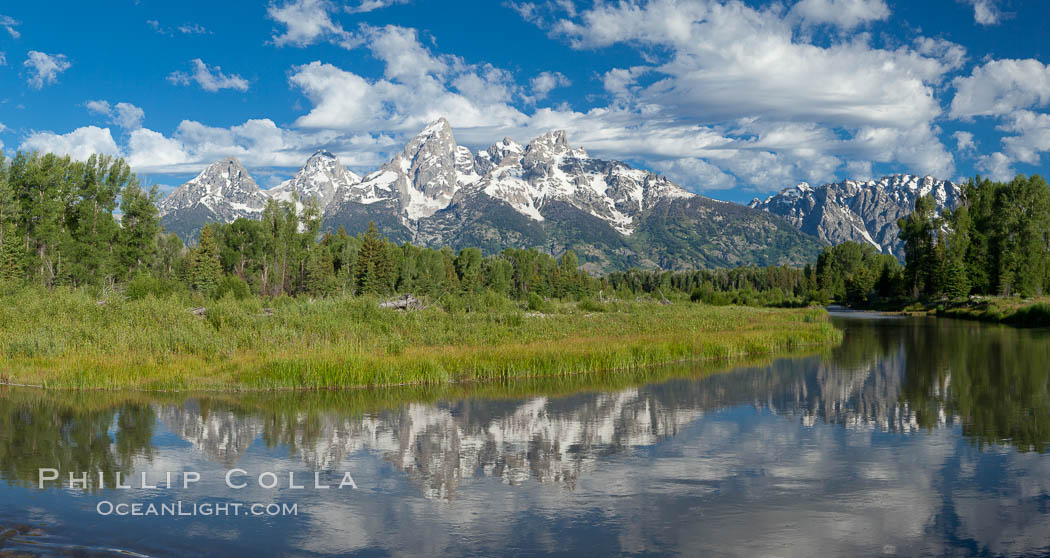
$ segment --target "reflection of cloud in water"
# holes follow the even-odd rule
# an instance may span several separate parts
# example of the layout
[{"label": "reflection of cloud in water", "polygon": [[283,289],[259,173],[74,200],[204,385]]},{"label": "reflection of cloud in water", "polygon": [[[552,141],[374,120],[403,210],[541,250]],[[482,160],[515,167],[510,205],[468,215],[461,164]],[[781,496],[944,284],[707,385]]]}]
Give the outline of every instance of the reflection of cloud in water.
[{"label": "reflection of cloud in water", "polygon": [[170,430],[189,442],[211,460],[232,467],[243,455],[263,431],[263,425],[257,417],[242,416],[230,410],[220,408],[203,410],[197,400],[190,400],[180,405],[157,405],[157,418]]},{"label": "reflection of cloud in water", "polygon": [[[414,555],[585,552],[589,554],[660,553],[759,555],[870,554],[1040,553],[1050,546],[1050,455],[976,444],[1027,434],[1029,443],[1039,443],[1039,428],[1024,430],[1013,413],[1022,410],[1044,421],[1038,386],[1046,379],[1041,360],[1006,362],[995,376],[977,351],[983,341],[994,356],[1038,354],[1039,335],[992,329],[1001,339],[968,327],[924,332],[900,322],[880,322],[852,332],[831,357],[779,361],[770,366],[615,391],[500,400],[470,399],[431,403],[408,403],[353,416],[340,404],[308,408],[240,404],[205,398],[178,403],[154,403],[160,443],[134,469],[212,471],[236,466],[251,471],[330,472],[352,471],[360,491],[268,491],[256,488],[231,493],[218,477],[178,494],[183,499],[227,498],[246,501],[299,503],[303,514],[294,520],[189,525],[199,538],[254,553],[299,550],[322,554],[368,552]],[[973,402],[1002,400],[1005,386],[1028,385],[1021,405],[1009,399],[1008,413],[974,414]],[[961,436],[966,428],[984,437]],[[172,442],[171,432],[189,443]],[[176,542],[163,550],[183,550]]]},{"label": "reflection of cloud in water", "polygon": [[[563,398],[538,397],[515,401],[470,400],[440,405],[414,404],[349,420],[333,412],[310,418],[309,428],[292,428],[298,457],[310,469],[348,468],[361,478],[381,478],[385,473],[372,456],[379,456],[434,503],[405,495],[396,476],[365,489],[369,495],[319,499],[308,506],[312,533],[297,541],[304,549],[325,554],[347,549],[385,548],[411,556],[499,549],[518,543],[553,552],[565,547],[567,534],[558,524],[597,526],[617,534],[594,547],[612,552],[638,552],[668,549],[753,555],[868,554],[891,550],[901,553],[948,553],[965,540],[996,553],[1036,549],[1050,543],[1050,530],[1037,504],[1050,490],[1050,465],[1043,455],[1007,452],[1001,457],[971,448],[953,428],[919,429],[914,410],[900,401],[904,353],[896,351],[866,365],[839,369],[818,359],[805,359],[691,381],[676,381],[612,393],[585,393]],[[1013,481],[993,499],[975,478],[976,461],[1000,458]],[[944,475],[970,466],[969,489],[946,490]],[[235,421],[249,433],[265,429],[240,417]],[[952,426],[953,419],[940,410],[938,426]],[[224,455],[195,440],[205,455]],[[266,466],[281,467],[279,458]]]},{"label": "reflection of cloud in water", "polygon": [[[610,393],[585,393],[563,398],[538,397],[514,401],[467,400],[443,405],[415,404],[351,419],[335,412],[295,416],[282,439],[312,471],[336,469],[346,456],[362,450],[377,453],[405,474],[428,498],[453,499],[462,483],[474,477],[492,477],[514,486],[530,480],[572,488],[606,456],[656,446],[712,411],[740,405],[752,405],[763,412],[798,417],[802,425],[811,426],[820,421],[862,430],[908,432],[919,430],[913,411],[900,401],[902,353],[898,352],[860,369],[839,370],[815,358],[781,362],[771,368],[755,368],[693,381],[682,380]],[[205,414],[193,400],[179,406],[158,406],[158,417],[169,429],[188,441],[207,458],[229,467],[237,463],[268,427],[263,418],[209,404]],[[747,463],[740,453],[753,441],[740,441],[737,433],[726,433],[733,442],[725,450],[738,452],[737,467]],[[875,467],[860,474],[870,478],[883,478],[887,473]],[[719,436],[708,431],[702,438],[704,444],[716,444]],[[803,450],[802,455],[812,459],[820,453],[816,450]],[[739,426],[732,422],[720,426],[729,429]]]}]

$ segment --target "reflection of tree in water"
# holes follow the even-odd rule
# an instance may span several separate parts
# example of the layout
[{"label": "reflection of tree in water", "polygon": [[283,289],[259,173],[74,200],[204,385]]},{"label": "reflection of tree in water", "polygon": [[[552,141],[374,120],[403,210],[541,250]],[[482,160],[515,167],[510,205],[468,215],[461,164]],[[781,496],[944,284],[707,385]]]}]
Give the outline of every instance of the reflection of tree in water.
[{"label": "reflection of tree in water", "polygon": [[676,435],[700,416],[733,406],[750,405],[812,424],[822,422],[856,428],[903,432],[961,422],[964,434],[979,443],[1007,443],[1044,452],[1050,440],[1050,411],[1045,363],[1050,362],[1050,334],[945,320],[850,320],[844,344],[823,356],[785,359],[724,374],[678,372],[627,380],[620,376],[544,380],[536,384],[480,385],[477,393],[401,390],[211,396],[159,403],[88,394],[48,394],[0,399],[0,456],[6,478],[27,482],[36,479],[36,468],[60,466],[65,470],[127,472],[136,456],[149,456],[155,418],[214,462],[233,467],[255,441],[286,449],[312,470],[334,470],[349,455],[362,449],[380,454],[430,497],[452,498],[462,481],[482,475],[515,485],[529,480],[561,484],[571,489],[604,456],[654,444]]},{"label": "reflection of tree in water", "polygon": [[[1024,451],[1046,452],[1050,444],[1050,332],[1043,330],[1021,330],[1006,326],[990,326],[978,323],[941,320],[931,320],[922,327],[912,323],[903,337],[908,357],[903,397],[917,409],[920,423],[928,428],[934,426],[939,407],[960,418],[964,434],[980,446],[987,444],[1007,444]],[[932,336],[925,328],[934,328],[937,332]]]},{"label": "reflection of tree in water", "polygon": [[154,410],[149,403],[88,396],[54,396],[47,394],[5,390],[0,396],[0,473],[9,484],[36,486],[39,468],[57,468],[61,473],[61,479],[68,480],[68,473],[88,472],[89,487],[94,491],[98,482],[97,473],[102,471],[106,483],[112,483],[117,471],[125,475],[131,474],[136,458],[152,459],[153,452],[152,441],[155,418]]}]

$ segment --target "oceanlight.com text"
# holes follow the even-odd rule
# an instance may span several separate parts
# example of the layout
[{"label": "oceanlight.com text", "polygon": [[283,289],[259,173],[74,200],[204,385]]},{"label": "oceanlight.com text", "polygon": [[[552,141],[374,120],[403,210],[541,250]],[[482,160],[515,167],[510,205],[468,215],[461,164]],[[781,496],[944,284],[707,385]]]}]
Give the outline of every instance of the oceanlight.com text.
[{"label": "oceanlight.com text", "polygon": [[160,503],[115,503],[104,499],[96,505],[96,512],[103,516],[132,516],[136,517],[154,516],[223,517],[239,516],[250,517],[278,517],[298,515],[298,504],[225,502],[221,503],[195,503],[179,501]]}]

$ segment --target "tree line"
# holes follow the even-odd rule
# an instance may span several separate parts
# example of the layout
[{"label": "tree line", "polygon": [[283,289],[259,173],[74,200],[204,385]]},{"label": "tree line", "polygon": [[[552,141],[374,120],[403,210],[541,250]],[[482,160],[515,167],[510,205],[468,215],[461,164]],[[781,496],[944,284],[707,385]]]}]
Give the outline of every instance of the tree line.
[{"label": "tree line", "polygon": [[162,229],[156,205],[158,189],[144,190],[124,160],[97,154],[82,162],[55,155],[19,152],[9,161],[0,156],[0,280],[3,284],[108,288],[120,284],[135,296],[190,291],[206,296],[363,295],[474,293],[489,291],[514,298],[688,297],[693,301],[721,305],[801,306],[836,301],[856,305],[890,304],[923,298],[960,298],[971,294],[1038,295],[1050,288],[1050,188],[1041,176],[1019,176],[1006,184],[976,177],[964,186],[959,206],[938,214],[932,196],[919,197],[914,211],[898,222],[905,247],[905,264],[869,245],[850,242],[825,248],[816,261],[801,268],[778,266],[686,271],[632,270],[596,277],[583,272],[573,251],[556,257],[531,249],[509,249],[485,256],[478,248],[429,248],[390,242],[373,227],[353,236],[344,229],[323,231],[319,206],[269,200],[260,217],[204,226],[196,246],[186,246],[179,237]]},{"label": "tree line", "polygon": [[961,300],[973,295],[1032,297],[1050,292],[1050,187],[1042,177],[1018,175],[1009,182],[996,182],[978,176],[963,185],[959,202],[956,207],[937,212],[935,199],[930,195],[917,197],[914,211],[898,221],[899,235],[904,244],[904,265],[892,256],[878,253],[874,247],[849,242],[824,249],[815,267],[815,286],[822,298],[857,305],[901,306],[916,301]]},{"label": "tree line", "polygon": [[577,256],[570,251],[556,258],[533,249],[511,249],[486,257],[476,247],[456,251],[395,244],[380,235],[373,224],[365,232],[352,236],[344,230],[322,232],[320,208],[309,202],[299,211],[295,203],[270,200],[258,219],[239,219],[229,224],[213,223],[203,227],[196,247],[187,247],[179,237],[162,229],[156,204],[160,196],[155,188],[145,192],[124,160],[97,154],[82,162],[55,155],[19,152],[9,161],[0,156],[0,283],[16,286],[34,283],[49,288],[59,286],[106,288],[121,285],[134,295],[163,295],[186,289],[206,297],[225,296],[346,295],[410,293],[437,296],[447,293],[477,293],[488,289],[509,297],[585,298],[601,291],[603,281],[580,270]]},{"label": "tree line", "polygon": [[[45,286],[68,285],[72,286],[97,285],[128,279],[137,273],[154,269],[158,256],[158,239],[160,228],[156,205],[157,189],[143,190],[127,164],[121,159],[103,155],[93,155],[85,161],[74,161],[67,157],[19,153],[8,162],[0,154],[0,279],[6,282],[36,282]],[[113,213],[119,208],[119,216]]]},{"label": "tree line", "polygon": [[936,213],[933,197],[926,196],[917,200],[915,211],[899,222],[906,251],[904,278],[910,297],[942,297],[957,298],[969,295],[1036,296],[1050,291],[1050,188],[1042,177],[1019,175],[1009,182],[995,182],[978,177],[963,186],[961,203],[956,208]]}]

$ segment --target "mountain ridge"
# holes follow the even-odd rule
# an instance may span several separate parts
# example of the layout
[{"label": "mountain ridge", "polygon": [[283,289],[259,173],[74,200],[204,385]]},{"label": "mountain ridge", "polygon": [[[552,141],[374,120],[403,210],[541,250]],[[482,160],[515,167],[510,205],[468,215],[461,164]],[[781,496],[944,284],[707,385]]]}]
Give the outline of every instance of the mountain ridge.
[{"label": "mountain ridge", "polygon": [[748,206],[752,208],[764,210],[783,217],[804,232],[831,244],[849,241],[871,244],[880,251],[904,259],[904,246],[898,235],[897,219],[908,215],[914,209],[916,198],[928,194],[933,195],[938,210],[956,208],[961,198],[961,187],[952,182],[931,177],[906,174],[891,174],[876,180],[859,181],[849,180],[814,187],[804,182],[796,186],[787,188],[762,200],[755,198]]},{"label": "mountain ridge", "polygon": [[234,157],[220,160],[177,189],[159,204],[165,226],[189,239],[207,222],[258,216],[269,199],[297,203],[297,210],[313,198],[323,212],[325,229],[344,227],[353,234],[374,221],[382,233],[395,241],[458,248],[477,246],[490,254],[506,248],[536,248],[557,256],[567,250],[576,250],[585,269],[603,271],[636,267],[662,267],[671,269],[781,263],[800,264],[819,253],[820,243],[776,215],[690,193],[664,177],[620,162],[591,158],[583,148],[570,145],[565,131],[556,130],[540,135],[525,145],[506,138],[477,153],[457,144],[449,122],[442,117],[422,130],[382,167],[361,177],[344,168],[334,155],[323,150],[313,154],[293,178],[270,190],[261,190]]}]

